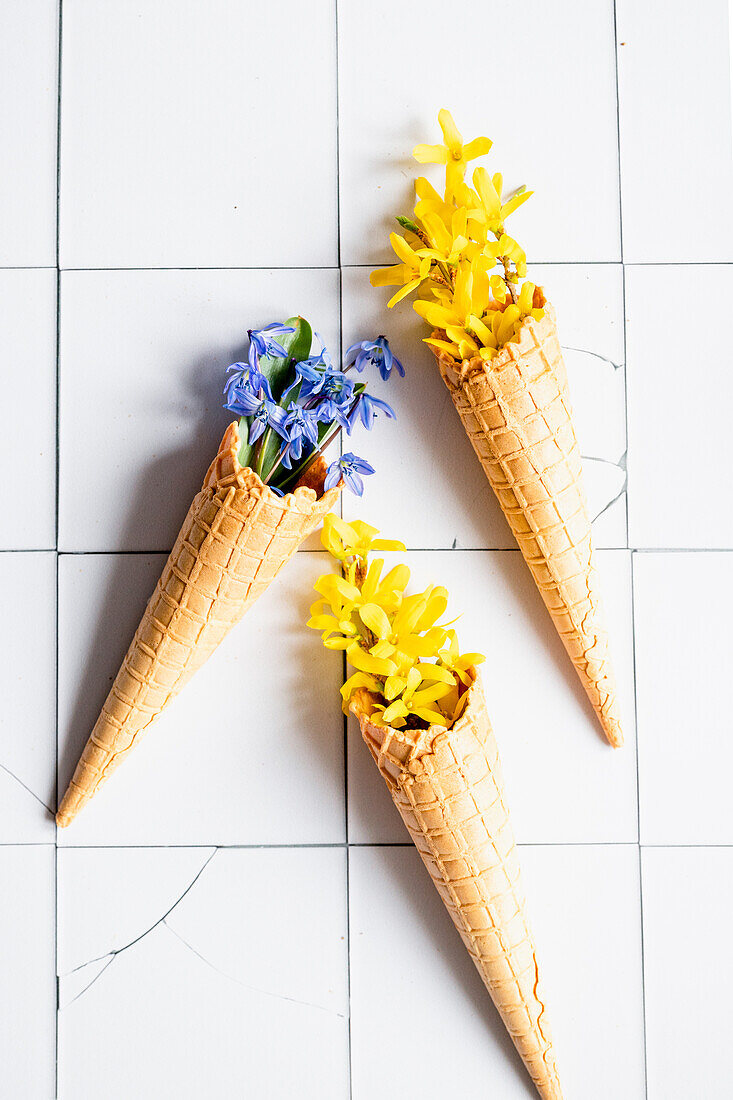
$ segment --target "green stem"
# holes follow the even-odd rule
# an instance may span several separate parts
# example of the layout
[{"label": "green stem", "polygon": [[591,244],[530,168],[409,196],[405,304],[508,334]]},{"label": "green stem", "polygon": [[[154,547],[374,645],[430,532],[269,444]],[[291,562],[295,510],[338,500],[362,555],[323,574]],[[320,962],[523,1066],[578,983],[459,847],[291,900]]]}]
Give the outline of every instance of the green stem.
[{"label": "green stem", "polygon": [[[339,434],[342,429],[339,424],[330,435],[325,437],[318,447],[311,452],[301,463],[290,472],[288,477],[285,481],[285,485],[294,484],[306,471]],[[282,456],[280,456],[269,473],[265,483],[269,484],[273,475],[282,461]],[[280,487],[284,489],[284,485]]]},{"label": "green stem", "polygon": [[264,459],[266,452],[267,444],[272,433],[272,429],[268,427],[259,440],[256,451],[255,471],[260,478],[263,479],[263,469]]}]

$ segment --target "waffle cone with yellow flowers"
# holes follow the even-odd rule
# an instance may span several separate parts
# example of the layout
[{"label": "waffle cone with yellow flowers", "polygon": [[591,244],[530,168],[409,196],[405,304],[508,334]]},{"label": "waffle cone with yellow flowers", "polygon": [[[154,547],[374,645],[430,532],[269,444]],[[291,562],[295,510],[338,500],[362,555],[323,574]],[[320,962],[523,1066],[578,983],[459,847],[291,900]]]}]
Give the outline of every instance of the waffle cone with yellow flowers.
[{"label": "waffle cone with yellow flowers", "polygon": [[566,373],[551,305],[543,303],[543,318],[526,317],[515,340],[508,343],[489,361],[477,356],[461,363],[440,347],[432,346],[444,380],[470,440],[610,744],[618,748],[623,742],[620,710],[592,545],[591,528],[583,484],[580,453],[574,429]]},{"label": "waffle cone with yellow flowers", "polygon": [[199,492],[195,497],[58,810],[57,825],[68,826],[148,728],[217,647],[338,499],[340,487],[324,492],[325,463],[319,458],[292,493],[278,497],[250,468],[242,468],[238,460],[240,444],[237,422],[230,424]]},{"label": "waffle cone with yellow flowers", "polygon": [[426,340],[433,350],[448,390],[566,649],[571,658],[610,745],[623,744],[620,709],[592,545],[591,532],[566,375],[552,309],[540,288],[527,280],[526,254],[505,229],[505,219],[532,195],[523,188],[503,200],[503,178],[480,167],[472,173],[473,188],[464,182],[467,161],[487,153],[492,143],[479,137],[465,146],[449,112],[442,110],[438,116],[445,140],[442,146],[418,146],[413,153],[420,162],[446,165],[446,188],[443,198],[424,177],[416,181],[417,202],[413,218],[397,218],[406,235],[390,235],[400,264],[372,273],[372,284],[398,286],[389,307],[416,290],[415,309],[434,330]]},{"label": "waffle cone with yellow flowers", "polygon": [[367,561],[372,549],[396,549],[402,546],[373,538],[377,531],[359,522],[348,525],[332,516],[325,517],[323,544],[342,564],[343,576],[324,575],[315,586],[323,598],[314,605],[309,625],[321,631],[326,647],[345,650],[347,660],[356,670],[341,689],[345,705],[358,719],[363,737],[417,849],[541,1097],[545,1100],[562,1100],[536,948],[530,928],[498,751],[475,666],[484,658],[479,654],[459,654],[455,632],[437,622],[447,608],[447,592],[433,586],[414,596],[404,595],[410,571],[399,565],[383,576],[383,561]]},{"label": "waffle cone with yellow flowers", "polygon": [[356,692],[350,707],[359,722],[362,735],[388,787],[394,803],[541,1097],[545,1100],[563,1100],[540,978],[540,969],[521,884],[518,854],[505,798],[503,778],[495,739],[488,717],[480,681],[476,680],[467,692],[464,711],[450,729],[433,726],[426,730],[398,730],[372,722],[372,697],[363,688]]}]

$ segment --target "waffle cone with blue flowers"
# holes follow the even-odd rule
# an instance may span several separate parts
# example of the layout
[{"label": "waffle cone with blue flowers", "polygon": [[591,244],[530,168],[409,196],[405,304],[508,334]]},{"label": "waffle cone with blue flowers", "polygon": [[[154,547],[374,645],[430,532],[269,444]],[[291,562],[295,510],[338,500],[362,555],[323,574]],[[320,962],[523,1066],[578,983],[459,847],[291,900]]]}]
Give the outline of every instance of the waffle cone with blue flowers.
[{"label": "waffle cone with blue flowers", "polygon": [[623,743],[620,710],[592,546],[591,533],[566,376],[553,314],[541,289],[527,279],[526,253],[506,231],[504,222],[533,194],[522,186],[504,197],[503,177],[480,166],[472,172],[470,187],[465,178],[468,162],[489,153],[493,143],[483,136],[465,144],[449,111],[442,109],[438,117],[444,140],[440,145],[417,145],[412,154],[419,163],[445,165],[445,188],[442,196],[425,177],[415,180],[417,200],[412,217],[397,217],[405,236],[391,233],[391,242],[400,263],[371,273],[372,285],[399,287],[388,303],[389,308],[415,292],[414,308],[433,330],[425,342],[431,346],[454,403],[561,638],[593,706],[608,742],[616,748]]},{"label": "waffle cone with blue flowers", "polygon": [[57,824],[67,827],[113,771],[126,758],[140,738],[254,603],[338,499],[340,486],[323,492],[324,462],[310,468],[303,484],[284,496],[278,496],[249,468],[241,468],[237,457],[240,446],[237,422],[230,425],[199,493],[195,497],[58,810]]},{"label": "waffle cone with blue flowers", "polygon": [[378,415],[395,416],[389,404],[368,394],[368,381],[354,379],[369,366],[377,366],[384,378],[394,366],[401,370],[386,341],[364,342],[349,349],[344,367],[334,366],[323,343],[302,316],[285,323],[274,322],[261,330],[251,330],[247,363],[233,363],[225,390],[226,408],[240,416],[226,431],[219,450],[191,507],[59,808],[56,822],[66,827],[218,645],[334,505],[344,485],[360,496],[364,477],[375,472],[369,463],[348,451],[327,466],[322,453],[344,429],[348,434],[357,419],[370,429]]}]

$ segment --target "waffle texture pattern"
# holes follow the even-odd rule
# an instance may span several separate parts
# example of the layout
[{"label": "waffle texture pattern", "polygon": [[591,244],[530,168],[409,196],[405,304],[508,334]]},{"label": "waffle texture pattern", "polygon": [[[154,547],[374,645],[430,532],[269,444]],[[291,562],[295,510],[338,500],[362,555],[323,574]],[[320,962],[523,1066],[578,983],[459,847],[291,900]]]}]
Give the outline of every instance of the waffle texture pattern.
[{"label": "waffle texture pattern", "polygon": [[490,363],[477,358],[459,363],[441,351],[433,348],[444,380],[474,448],[610,744],[618,748],[623,742],[619,704],[597,573],[594,564],[590,522],[582,480],[581,458],[573,424],[566,371],[558,338],[553,308],[547,303],[542,320],[525,319],[518,342],[507,344]]},{"label": "waffle texture pattern", "polygon": [[228,428],[218,453],[207,474],[201,491],[194,499],[165,566],[59,808],[56,823],[66,827],[133,747],[138,739],[214,651],[338,499],[339,488],[318,496],[313,487],[301,487],[284,497],[278,497],[248,468],[242,470],[237,460],[239,441],[236,423]]},{"label": "waffle texture pattern", "polygon": [[371,722],[372,698],[366,691],[357,692],[350,707],[360,722],[362,735],[390,790],[394,802],[453,921],[464,942],[541,1097],[545,1100],[563,1100],[540,980],[540,972],[521,885],[517,850],[504,793],[504,783],[495,739],[489,720],[479,680],[470,687],[465,711],[450,730],[435,726],[427,730],[397,730]]}]

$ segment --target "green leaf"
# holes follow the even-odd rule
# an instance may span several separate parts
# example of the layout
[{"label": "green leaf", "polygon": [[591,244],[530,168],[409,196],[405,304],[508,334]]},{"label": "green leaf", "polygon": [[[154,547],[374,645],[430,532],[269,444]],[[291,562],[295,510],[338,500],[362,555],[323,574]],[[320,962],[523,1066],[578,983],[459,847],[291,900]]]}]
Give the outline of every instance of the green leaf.
[{"label": "green leaf", "polygon": [[[301,362],[310,355],[312,340],[312,330],[310,324],[302,317],[288,318],[285,324],[293,328],[293,332],[284,335],[279,341],[288,354],[286,358],[278,357],[263,357],[259,364],[260,372],[267,378],[275,401],[279,404],[284,391],[293,379],[292,370],[293,361]],[[239,423],[239,430],[241,442],[238,457],[240,465],[254,469],[258,466],[260,472],[267,472],[275,460],[279,446],[279,438],[275,432],[268,430],[262,438],[251,445],[247,442],[249,427],[247,419],[242,417]]]},{"label": "green leaf", "polygon": [[283,336],[279,342],[288,354],[286,358],[263,357],[260,361],[260,371],[268,379],[275,402],[279,404],[284,391],[292,380],[292,361],[301,362],[310,356],[312,341],[312,330],[310,324],[302,317],[288,318],[285,325],[293,327],[294,331]]},{"label": "green leaf", "polygon": [[249,444],[248,440],[249,430],[249,424],[246,417],[241,417],[238,424],[240,440],[241,440],[238,455],[238,461],[243,468],[252,467],[253,463],[253,458],[254,446]]},{"label": "green leaf", "polygon": [[[294,328],[293,332],[285,335],[280,341],[281,345],[289,354],[286,359],[266,357],[260,361],[260,372],[268,379],[275,402],[281,405],[283,393],[294,380],[293,362],[302,362],[310,356],[312,344],[312,330],[310,324],[301,316],[288,319],[285,324]],[[268,429],[262,438],[262,443],[257,456],[258,471],[261,477],[266,477],[275,462],[283,441],[274,430]],[[297,389],[290,396],[291,401],[297,398]]]}]

